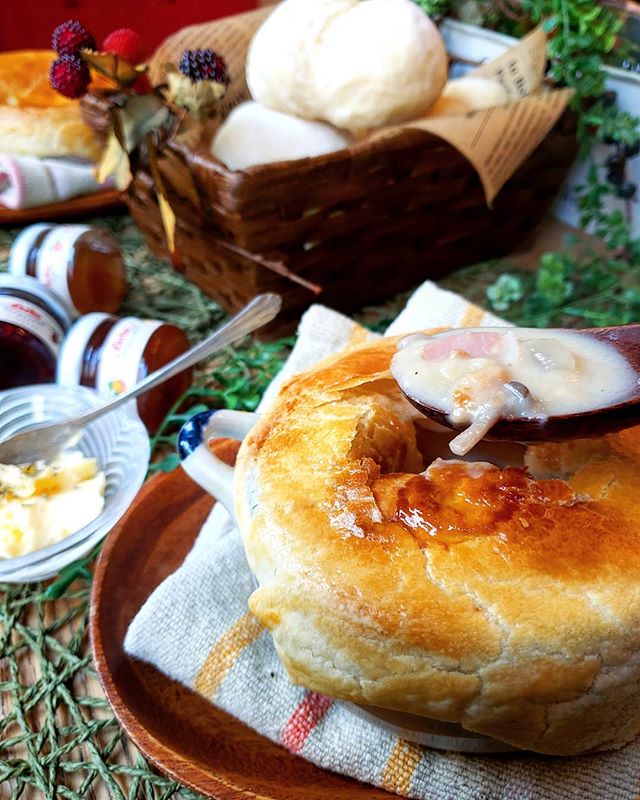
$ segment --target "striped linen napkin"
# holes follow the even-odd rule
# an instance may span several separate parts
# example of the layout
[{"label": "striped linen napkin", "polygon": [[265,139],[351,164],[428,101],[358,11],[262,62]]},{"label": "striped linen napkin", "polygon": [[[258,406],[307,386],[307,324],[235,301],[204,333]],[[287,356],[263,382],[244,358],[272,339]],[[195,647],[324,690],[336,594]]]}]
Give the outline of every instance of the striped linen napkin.
[{"label": "striped linen napkin", "polygon": [[[422,800],[583,800],[590,797],[611,800],[638,800],[640,793],[640,739],[618,751],[568,759],[522,754],[480,756],[432,750],[401,739],[352,713],[348,705],[291,684],[274,650],[270,635],[247,610],[247,601],[256,584],[246,562],[240,537],[221,505],[216,505],[183,565],[156,589],[130,625],[124,647],[129,654],[148,662],[268,738],[320,766],[375,785],[401,795]],[[324,307],[315,305],[303,316],[291,356],[264,396],[261,409],[268,405],[284,379],[316,363],[319,359],[375,336],[351,320]],[[506,325],[502,320],[427,281],[416,292],[386,333],[391,335],[437,326],[463,327]]]},{"label": "striped linen napkin", "polygon": [[78,196],[92,194],[111,187],[111,180],[106,184],[98,184],[94,175],[94,166],[91,162],[74,159],[51,158],[43,159],[31,156],[20,156],[0,153],[0,205],[15,210],[36,207],[64,201]]}]

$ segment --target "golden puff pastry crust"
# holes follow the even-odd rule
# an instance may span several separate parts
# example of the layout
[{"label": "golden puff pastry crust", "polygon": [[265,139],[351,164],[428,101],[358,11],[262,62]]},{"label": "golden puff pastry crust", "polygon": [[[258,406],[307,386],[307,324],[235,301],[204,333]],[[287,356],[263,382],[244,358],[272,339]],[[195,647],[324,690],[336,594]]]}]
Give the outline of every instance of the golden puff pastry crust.
[{"label": "golden puff pastry crust", "polygon": [[6,153],[44,157],[74,156],[95,160],[99,157],[101,148],[91,129],[86,126],[82,119],[79,101],[65,98],[50,87],[48,81],[49,65],[56,55],[52,51],[37,50],[33,51],[13,51],[0,53],[0,149]]},{"label": "golden puff pastry crust", "polygon": [[236,508],[249,563],[260,585],[250,598],[250,610],[270,629],[280,658],[294,682],[338,698],[433,717],[541,753],[564,755],[620,747],[640,732],[640,427],[596,440],[530,447],[525,458],[529,469],[436,460],[425,470],[416,437],[416,412],[402,396],[388,369],[397,339],[382,339],[334,357],[288,382],[240,448],[236,470]]}]

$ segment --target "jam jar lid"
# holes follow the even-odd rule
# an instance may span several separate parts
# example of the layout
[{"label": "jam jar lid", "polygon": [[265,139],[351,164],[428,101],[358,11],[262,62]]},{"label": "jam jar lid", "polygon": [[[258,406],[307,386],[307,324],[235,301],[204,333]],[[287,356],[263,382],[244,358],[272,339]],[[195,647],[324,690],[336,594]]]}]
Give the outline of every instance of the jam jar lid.
[{"label": "jam jar lid", "polygon": [[14,290],[28,294],[47,306],[51,314],[66,332],[71,325],[74,315],[65,302],[57,295],[34,278],[29,276],[19,276],[4,274],[0,276],[0,293],[4,294],[8,291]]},{"label": "jam jar lid", "polygon": [[64,385],[76,385],[80,383],[83,364],[83,357],[89,341],[99,325],[106,320],[117,321],[117,317],[111,314],[102,312],[91,312],[78,319],[73,325],[68,333],[62,346],[58,361],[56,379],[57,383]]},{"label": "jam jar lid", "polygon": [[30,252],[36,240],[43,232],[51,230],[55,225],[52,223],[38,223],[23,229],[13,242],[9,255],[8,264],[8,268],[10,273],[16,276],[22,276],[26,275],[27,263]]}]

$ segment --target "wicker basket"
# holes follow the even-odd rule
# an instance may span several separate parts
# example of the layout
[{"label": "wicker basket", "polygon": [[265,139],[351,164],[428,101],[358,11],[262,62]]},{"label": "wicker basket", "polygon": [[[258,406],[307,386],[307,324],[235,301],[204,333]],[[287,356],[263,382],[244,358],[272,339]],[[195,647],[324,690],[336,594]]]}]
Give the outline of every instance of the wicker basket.
[{"label": "wicker basket", "polygon": [[[258,293],[272,291],[283,294],[284,308],[270,334],[289,332],[305,308],[315,300],[347,312],[387,299],[430,278],[435,278],[464,265],[507,254],[524,243],[547,212],[576,155],[575,116],[567,110],[543,142],[508,181],[489,210],[477,173],[460,153],[435,135],[415,130],[320,157],[254,167],[242,172],[231,172],[211,156],[205,143],[189,147],[178,141],[167,142],[160,150],[159,166],[167,193],[177,218],[176,242],[184,274],[231,313]],[[151,251],[167,258],[165,238],[144,148],[134,156],[134,178],[124,198]],[[96,130],[104,132],[110,123],[110,108],[118,96],[96,92],[83,100],[86,121]],[[286,271],[322,288],[319,294],[285,276]]]}]

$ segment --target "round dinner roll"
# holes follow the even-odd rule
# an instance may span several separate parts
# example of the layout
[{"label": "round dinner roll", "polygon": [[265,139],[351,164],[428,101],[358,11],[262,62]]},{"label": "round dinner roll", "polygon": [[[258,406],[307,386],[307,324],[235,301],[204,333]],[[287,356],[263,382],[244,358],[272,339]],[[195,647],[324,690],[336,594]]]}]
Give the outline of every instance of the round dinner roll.
[{"label": "round dinner roll", "polygon": [[324,123],[303,119],[269,109],[258,103],[249,101],[240,105],[232,111],[217,132],[212,143],[212,153],[230,169],[239,170],[256,165],[317,156],[348,147],[351,141],[349,137],[331,126]]},{"label": "round dinner roll", "polygon": [[285,0],[276,6],[254,35],[249,46],[246,62],[246,80],[252,98],[265,106],[282,112],[307,118],[323,118],[317,112],[312,69],[316,51],[323,31],[332,19],[352,7],[354,0]]},{"label": "round dinner roll", "polygon": [[568,755],[622,746],[640,732],[640,427],[596,439],[529,447],[525,459],[529,470],[426,456],[438,436],[402,395],[388,368],[398,339],[391,336],[345,352],[290,380],[240,447],[235,474],[236,511],[248,560],[259,586],[250,598],[250,610],[270,629],[279,656],[294,682],[337,698],[453,722],[516,746],[547,754]]},{"label": "round dinner roll", "polygon": [[509,103],[509,96],[503,86],[496,81],[481,77],[470,76],[448,81],[441,95],[428,112],[428,117],[441,116],[460,115],[471,111],[503,105]]},{"label": "round dinner roll", "polygon": [[423,115],[440,94],[447,78],[447,58],[443,41],[435,25],[412,0],[284,0],[255,34],[247,57],[247,83],[254,99],[271,108],[308,118],[324,120],[340,128],[359,131],[412,119]]}]

